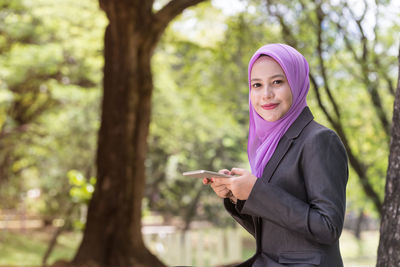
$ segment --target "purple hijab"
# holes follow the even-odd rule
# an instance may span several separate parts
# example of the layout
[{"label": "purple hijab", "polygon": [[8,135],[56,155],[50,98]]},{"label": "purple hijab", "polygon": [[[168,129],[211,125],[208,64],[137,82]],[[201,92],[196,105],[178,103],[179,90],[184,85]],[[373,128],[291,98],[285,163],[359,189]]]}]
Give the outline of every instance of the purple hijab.
[{"label": "purple hijab", "polygon": [[307,105],[306,98],[309,87],[309,66],[303,55],[293,48],[284,44],[268,44],[257,50],[249,62],[248,71],[249,88],[251,91],[251,73],[252,67],[256,60],[262,55],[266,55],[271,57],[280,65],[284,72],[291,88],[292,96],[292,104],[288,112],[280,119],[273,122],[269,122],[260,117],[251,104],[250,91],[249,92],[249,126],[248,149],[248,156],[252,173],[256,176],[260,178],[266,165],[273,154],[281,138]]}]

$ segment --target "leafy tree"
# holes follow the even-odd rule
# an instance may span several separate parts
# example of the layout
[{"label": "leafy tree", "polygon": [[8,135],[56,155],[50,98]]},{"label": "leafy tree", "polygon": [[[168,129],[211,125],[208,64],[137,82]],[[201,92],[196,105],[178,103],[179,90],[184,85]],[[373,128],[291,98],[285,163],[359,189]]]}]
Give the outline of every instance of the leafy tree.
[{"label": "leafy tree", "polygon": [[[62,216],[69,200],[68,193],[69,188],[66,173],[71,169],[83,170],[88,177],[93,176],[96,135],[98,129],[101,67],[103,60],[101,56],[102,46],[100,42],[105,24],[105,19],[96,7],[94,0],[83,1],[69,0],[57,5],[47,0],[37,1],[34,5],[27,1],[5,1],[1,2],[0,45],[1,49],[0,60],[0,160],[1,171],[0,179],[2,183],[1,190],[1,208],[14,208],[19,204],[20,196],[24,196],[29,189],[38,188],[42,191],[40,200],[28,204],[33,210],[42,212],[49,223],[54,216]],[[73,18],[79,10],[81,16]]]},{"label": "leafy tree", "polygon": [[[33,161],[26,158],[23,152],[19,148],[30,144],[34,126],[38,125],[37,121],[42,113],[54,106],[56,102],[52,96],[51,91],[46,83],[47,80],[58,76],[58,69],[61,63],[57,48],[50,43],[45,51],[40,47],[44,42],[35,34],[43,25],[43,21],[38,17],[27,12],[27,8],[22,1],[0,1],[0,63],[0,84],[1,88],[0,109],[0,184],[8,181],[10,177],[20,174],[24,170],[34,165]],[[46,61],[44,65],[41,60]]]},{"label": "leafy tree", "polygon": [[107,15],[109,22],[106,31],[104,53],[105,58],[104,77],[104,87],[101,123],[99,135],[97,158],[97,179],[96,188],[89,206],[87,221],[83,240],[73,261],[73,265],[86,264],[93,262],[98,265],[127,266],[131,265],[140,266],[162,266],[162,263],[145,248],[142,238],[141,229],[141,209],[145,178],[146,142],[150,121],[151,98],[153,87],[150,59],[155,48],[162,34],[169,23],[186,8],[202,1],[200,0],[172,0],[157,11],[153,11],[153,1],[123,1],[101,0],[100,5]]}]

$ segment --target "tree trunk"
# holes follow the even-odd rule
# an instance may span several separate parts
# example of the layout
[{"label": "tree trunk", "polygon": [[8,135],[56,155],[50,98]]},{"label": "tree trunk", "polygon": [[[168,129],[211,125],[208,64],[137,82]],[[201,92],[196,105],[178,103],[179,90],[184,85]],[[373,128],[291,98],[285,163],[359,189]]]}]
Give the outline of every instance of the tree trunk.
[{"label": "tree trunk", "polygon": [[362,227],[365,216],[364,212],[364,208],[361,208],[358,216],[354,230],[354,234],[358,241],[361,241],[361,237]]},{"label": "tree trunk", "polygon": [[385,197],[383,205],[383,215],[380,230],[380,238],[378,252],[377,267],[396,267],[400,266],[400,184],[400,48],[399,50],[399,72],[398,85],[394,105],[390,151],[386,185],[385,190]]},{"label": "tree trunk", "polygon": [[75,262],[85,261],[90,259],[109,266],[137,266],[144,262],[151,263],[151,266],[162,266],[161,262],[151,255],[144,246],[141,233],[141,203],[145,181],[145,173],[144,162],[146,154],[146,140],[149,128],[152,84],[150,64],[150,56],[155,44],[151,39],[151,32],[142,32],[135,35],[126,33],[132,33],[135,26],[127,10],[120,10],[116,7],[119,12],[109,15],[110,23],[106,30],[105,43],[104,92],[102,111],[102,120],[99,136],[97,160],[97,185],[88,212],[87,225],[81,246],[75,258]]},{"label": "tree trunk", "polygon": [[203,0],[174,0],[170,2],[154,15],[152,11],[153,0],[132,0],[128,1],[112,0],[100,0],[101,7],[106,13],[109,20],[105,35],[105,45],[104,88],[101,123],[99,134],[97,157],[97,179],[96,188],[89,206],[86,225],[82,242],[72,263],[74,266],[79,265],[124,267],[129,266],[163,266],[162,262],[153,255],[145,248],[141,232],[141,208],[145,182],[145,168],[144,164],[147,146],[146,141],[149,129],[151,106],[151,98],[153,86],[150,61],[152,53],[163,31],[169,22],[186,8]]}]

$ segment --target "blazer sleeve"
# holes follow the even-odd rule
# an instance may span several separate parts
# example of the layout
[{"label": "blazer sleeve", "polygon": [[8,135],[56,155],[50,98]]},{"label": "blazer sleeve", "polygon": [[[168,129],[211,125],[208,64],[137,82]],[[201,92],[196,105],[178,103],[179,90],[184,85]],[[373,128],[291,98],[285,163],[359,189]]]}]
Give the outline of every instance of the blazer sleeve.
[{"label": "blazer sleeve", "polygon": [[241,215],[240,210],[246,201],[240,200],[238,200],[236,205],[231,202],[229,198],[225,198],[224,200],[224,204],[225,208],[236,221],[243,227],[252,235],[255,237],[255,228],[252,216],[246,214],[242,214]]},{"label": "blazer sleeve", "polygon": [[311,138],[307,138],[301,151],[301,156],[299,169],[303,176],[306,190],[307,202],[297,198],[280,187],[276,185],[266,182],[261,179],[257,180],[241,212],[242,213],[260,217],[273,222],[292,231],[302,234],[305,238],[310,239],[322,244],[332,244],[337,241],[340,236],[343,226],[345,210],[346,187],[348,176],[348,171],[347,156],[343,145],[339,138],[333,131],[327,129],[314,134]]}]

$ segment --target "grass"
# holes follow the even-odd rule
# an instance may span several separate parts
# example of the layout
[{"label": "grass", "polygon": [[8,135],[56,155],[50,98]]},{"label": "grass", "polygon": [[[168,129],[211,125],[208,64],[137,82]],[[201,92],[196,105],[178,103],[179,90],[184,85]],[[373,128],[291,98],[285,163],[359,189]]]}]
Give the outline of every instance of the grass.
[{"label": "grass", "polygon": [[346,267],[375,267],[376,265],[377,250],[379,241],[379,231],[367,231],[363,232],[361,236],[361,240],[357,240],[350,232],[344,231],[340,239],[340,246],[343,259]]},{"label": "grass", "polygon": [[[31,230],[26,232],[16,231],[0,231],[0,267],[19,266],[40,266],[44,254],[47,248],[52,232],[48,231]],[[344,231],[340,240],[341,250],[345,265],[345,267],[371,267],[375,266],[376,260],[376,254],[379,238],[379,233],[375,231],[362,232],[361,241],[357,241],[353,235],[349,231]],[[47,263],[52,263],[60,259],[70,259],[74,256],[75,251],[81,240],[81,233],[73,232],[63,233],[59,238],[57,245]],[[255,250],[255,242],[252,236],[244,232],[241,235],[243,241],[242,252],[243,261],[253,255]]]},{"label": "grass", "polygon": [[[48,231],[29,230],[25,231],[0,231],[0,266],[40,266],[42,262],[42,258],[48,246],[50,240],[52,236],[52,232]],[[81,237],[81,233],[72,233],[68,232],[61,235],[58,240],[57,245],[53,251],[48,261],[50,264],[59,259],[71,259],[73,256],[76,248],[79,244]]]}]

